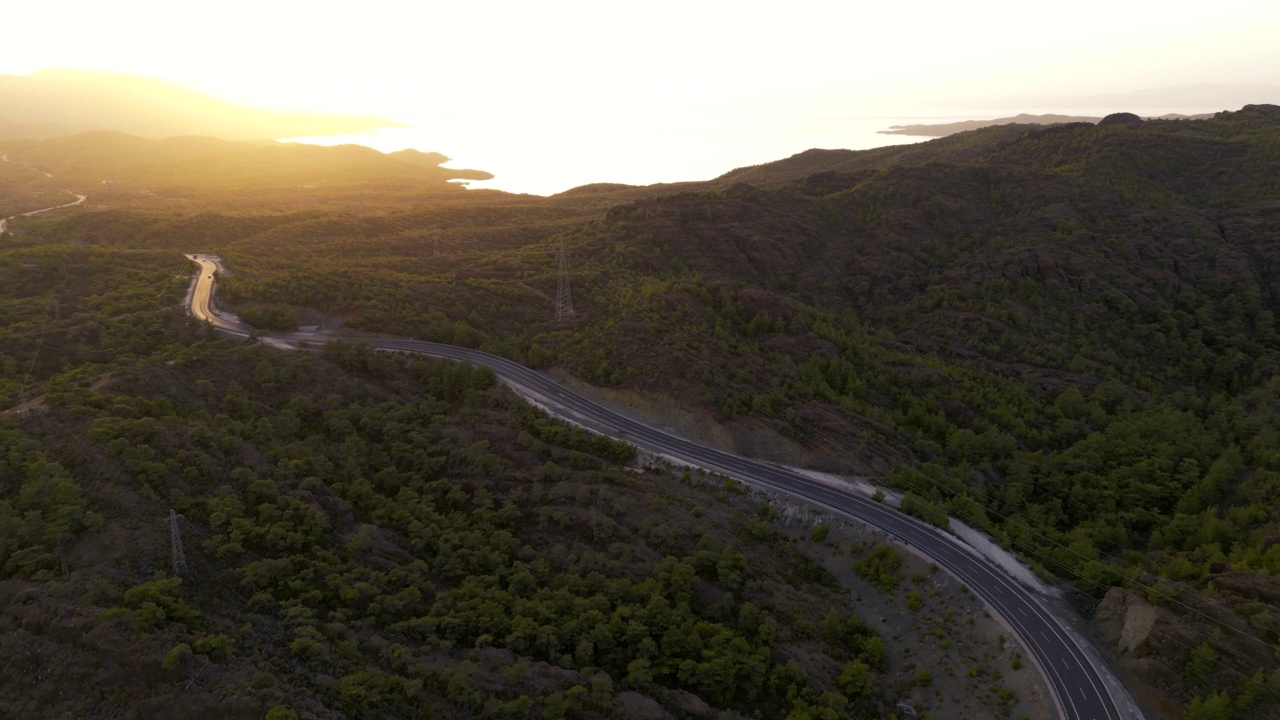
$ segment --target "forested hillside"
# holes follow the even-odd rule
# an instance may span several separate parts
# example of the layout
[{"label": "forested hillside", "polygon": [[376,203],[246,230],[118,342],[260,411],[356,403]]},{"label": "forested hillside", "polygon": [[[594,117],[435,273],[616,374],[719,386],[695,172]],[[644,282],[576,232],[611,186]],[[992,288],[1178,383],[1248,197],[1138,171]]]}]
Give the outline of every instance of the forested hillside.
[{"label": "forested hillside", "polygon": [[152,718],[533,717],[889,717],[906,700],[927,716],[1033,716],[1046,705],[1023,652],[960,585],[858,529],[709,476],[636,461],[634,448],[556,422],[497,385],[489,372],[453,363],[374,354],[361,345],[330,344],[320,353],[290,353],[220,341],[185,315],[179,305],[191,265],[173,252],[58,240],[54,223],[31,225],[1,248],[5,401],[0,412],[0,643],[0,716],[31,718],[98,717]]},{"label": "forested hillside", "polygon": [[[657,396],[704,420],[708,439],[777,438],[742,447],[864,475],[906,492],[911,510],[940,524],[948,513],[984,529],[1048,576],[1068,583],[1147,707],[1197,720],[1275,716],[1280,667],[1280,403],[1276,316],[1280,283],[1280,107],[1251,106],[1204,121],[1112,121],[1101,125],[1000,126],[916,145],[865,152],[812,151],[772,164],[737,170],[709,183],[660,188],[590,187],[550,198],[462,192],[428,194],[417,180],[376,193],[356,184],[319,195],[284,189],[225,208],[213,202],[214,189],[177,189],[166,202],[140,197],[54,219],[24,219],[13,242],[38,254],[41,243],[64,243],[80,252],[219,252],[234,274],[221,282],[225,302],[242,309],[286,307],[306,323],[478,346],[631,397]],[[61,367],[39,348],[40,322],[32,319],[3,351],[34,377],[55,377]],[[576,315],[566,324],[553,322],[559,245],[566,249]],[[37,288],[8,302],[12,317],[45,318],[52,298]],[[1155,618],[1141,637],[1117,628],[1140,616]],[[91,274],[76,302],[106,306],[110,293],[81,293]],[[48,328],[70,333],[74,315],[48,322]]]},{"label": "forested hillside", "polygon": [[[70,388],[48,398],[50,409],[4,426],[6,492],[0,507],[5,577],[4,713],[24,717],[86,716],[113,708],[149,718],[211,713],[260,718],[267,707],[284,706],[311,717],[474,713],[500,717],[610,715],[616,686],[680,702],[675,690],[687,689],[713,706],[779,717],[795,707],[830,705],[846,662],[870,674],[887,668],[880,638],[832,600],[832,575],[791,548],[772,526],[734,508],[724,492],[665,475],[636,474],[619,468],[632,449],[554,423],[494,387],[491,375],[445,362],[402,362],[353,348],[328,348],[324,360],[196,344],[167,363],[139,365],[99,392]],[[173,569],[166,509],[177,510],[187,567]],[[849,698],[868,712],[885,700],[867,688]],[[840,630],[825,643],[818,625],[830,610]],[[785,645],[805,646],[805,665],[786,661]],[[91,678],[95,687],[66,692]]]},{"label": "forested hillside", "polygon": [[[917,497],[920,514],[935,518],[943,510],[987,529],[1046,573],[1069,579],[1081,593],[1099,598],[1120,585],[1175,615],[1165,640],[1129,650],[1152,683],[1205,698],[1225,687],[1254,699],[1250,684],[1275,676],[1280,625],[1280,497],[1276,323],[1280,218],[1280,107],[1253,107],[1209,121],[991,129],[914,147],[865,153],[815,153],[730,174],[717,189],[622,205],[577,238],[583,262],[582,326],[541,336],[576,373],[597,382],[658,390],[702,404],[723,422],[763,418],[789,437],[815,445]],[[1243,718],[1257,714],[1249,699],[1230,711]]]}]

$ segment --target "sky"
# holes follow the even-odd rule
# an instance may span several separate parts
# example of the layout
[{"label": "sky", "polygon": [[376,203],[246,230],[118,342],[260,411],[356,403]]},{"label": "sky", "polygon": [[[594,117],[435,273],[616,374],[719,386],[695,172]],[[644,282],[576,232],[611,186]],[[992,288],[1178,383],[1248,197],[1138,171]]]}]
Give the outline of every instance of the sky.
[{"label": "sky", "polygon": [[[1184,12],[1181,4],[1128,0],[917,2],[656,0],[645,2],[363,0],[358,3],[223,0],[213,3],[0,0],[5,34],[0,48],[0,74],[23,74],[52,66],[117,71],[173,80],[236,101],[275,107],[380,115],[417,126],[434,147],[467,165],[487,137],[492,151],[473,158],[492,161],[495,151],[540,145],[540,162],[582,161],[618,150],[622,156],[697,153],[699,143],[732,137],[744,124],[796,133],[795,122],[860,117],[916,118],[972,108],[1010,107],[1011,98],[1068,96],[1196,83],[1280,83],[1280,2],[1222,0]],[[741,134],[744,161],[788,146],[762,131]]]}]

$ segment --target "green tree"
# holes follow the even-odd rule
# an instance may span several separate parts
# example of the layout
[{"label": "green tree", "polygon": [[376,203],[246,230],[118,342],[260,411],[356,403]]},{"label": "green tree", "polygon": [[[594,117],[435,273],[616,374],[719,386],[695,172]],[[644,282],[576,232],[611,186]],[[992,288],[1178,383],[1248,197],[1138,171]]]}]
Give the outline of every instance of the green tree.
[{"label": "green tree", "polygon": [[846,664],[839,677],[837,684],[843,694],[851,700],[856,701],[870,697],[873,686],[873,678],[870,666],[860,660],[853,660]]},{"label": "green tree", "polygon": [[1203,699],[1199,696],[1194,697],[1188,706],[1184,716],[1185,720],[1232,720],[1231,698],[1224,690]]}]

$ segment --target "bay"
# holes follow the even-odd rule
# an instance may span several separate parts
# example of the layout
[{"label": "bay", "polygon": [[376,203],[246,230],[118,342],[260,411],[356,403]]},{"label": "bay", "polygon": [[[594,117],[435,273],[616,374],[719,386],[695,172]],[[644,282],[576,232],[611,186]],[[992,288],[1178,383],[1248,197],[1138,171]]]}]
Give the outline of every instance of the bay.
[{"label": "bay", "polygon": [[[821,117],[755,116],[681,117],[619,117],[544,118],[532,113],[525,117],[501,118],[446,117],[414,123],[412,127],[377,129],[358,134],[281,140],[324,145],[357,144],[388,152],[409,148],[440,152],[453,159],[445,167],[479,169],[495,174],[492,180],[467,182],[469,188],[487,188],[546,196],[595,182],[643,185],[712,179],[736,168],[775,161],[812,148],[861,150],[928,141],[929,137],[880,134],[894,125],[929,124],[1014,116],[1021,112],[1102,117],[1115,109],[1085,108],[991,108],[916,114]],[[1209,112],[1213,109],[1161,107],[1131,110],[1145,118],[1170,113],[1192,114]]]}]

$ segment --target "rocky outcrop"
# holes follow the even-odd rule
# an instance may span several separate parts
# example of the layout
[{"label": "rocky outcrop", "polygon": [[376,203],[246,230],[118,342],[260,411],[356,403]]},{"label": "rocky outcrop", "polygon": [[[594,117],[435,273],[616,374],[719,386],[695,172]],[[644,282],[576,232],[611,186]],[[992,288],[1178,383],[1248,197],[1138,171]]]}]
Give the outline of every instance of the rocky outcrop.
[{"label": "rocky outcrop", "polygon": [[1094,621],[1113,647],[1124,654],[1138,654],[1147,642],[1157,621],[1160,610],[1131,592],[1121,588],[1114,587],[1109,590],[1097,609]]},{"label": "rocky outcrop", "polygon": [[674,708],[680,712],[698,718],[713,718],[717,716],[717,711],[696,695],[685,691],[674,691],[671,696],[671,702]]},{"label": "rocky outcrop", "polygon": [[614,707],[620,717],[630,720],[670,720],[673,716],[656,701],[648,696],[633,691],[624,691],[616,695],[614,699]]}]

